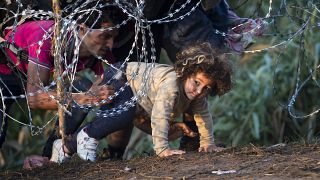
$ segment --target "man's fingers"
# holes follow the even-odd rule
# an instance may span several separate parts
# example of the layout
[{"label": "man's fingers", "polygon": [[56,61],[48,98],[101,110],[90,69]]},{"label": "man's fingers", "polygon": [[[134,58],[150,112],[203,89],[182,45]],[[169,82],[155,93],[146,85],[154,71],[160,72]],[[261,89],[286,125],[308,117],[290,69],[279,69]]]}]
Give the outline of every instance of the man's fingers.
[{"label": "man's fingers", "polygon": [[113,86],[105,85],[103,86],[94,86],[96,87],[92,86],[92,89],[91,87],[90,92],[92,92],[92,95],[102,98],[102,99],[106,99],[107,97],[108,96],[113,95],[115,91],[114,87]]},{"label": "man's fingers", "polygon": [[99,78],[94,82],[92,86],[97,86],[101,84],[104,79],[104,75],[101,75],[100,78]]},{"label": "man's fingers", "polygon": [[103,98],[105,99],[109,97],[107,96],[113,95],[115,91],[115,89],[111,86],[106,86],[100,89],[100,93],[104,96]]},{"label": "man's fingers", "polygon": [[101,88],[102,89],[105,91],[109,91],[113,93],[115,90],[116,89],[112,86],[110,85],[106,85]]},{"label": "man's fingers", "polygon": [[[107,100],[106,104],[107,103],[110,103],[111,101],[107,99],[112,95],[114,95],[115,91],[114,87],[109,85],[98,85],[100,86],[93,85],[87,93],[86,93],[89,98],[91,98],[93,102],[91,103],[101,102],[103,100]],[[100,80],[98,80],[94,83],[99,83]]]}]

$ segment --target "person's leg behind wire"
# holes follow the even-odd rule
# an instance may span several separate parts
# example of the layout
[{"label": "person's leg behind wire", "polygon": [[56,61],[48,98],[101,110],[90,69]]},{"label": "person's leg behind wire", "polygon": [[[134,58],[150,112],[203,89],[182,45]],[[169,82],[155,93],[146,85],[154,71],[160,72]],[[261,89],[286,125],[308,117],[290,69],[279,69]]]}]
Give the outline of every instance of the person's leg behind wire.
[{"label": "person's leg behind wire", "polygon": [[[96,150],[98,144],[101,139],[114,132],[125,129],[132,126],[132,122],[134,118],[135,112],[135,106],[129,108],[123,111],[119,114],[114,115],[105,117],[101,116],[97,116],[94,121],[91,122],[82,128],[79,129],[77,133],[74,133],[71,139],[67,139],[65,145],[69,152],[70,155],[77,152],[80,157],[85,160],[96,161],[97,148]],[[112,107],[116,108],[123,104],[130,99],[133,95],[131,88],[127,86],[123,92],[113,100]],[[100,110],[105,111],[111,108],[105,105],[100,108]],[[60,147],[55,148],[60,150]],[[59,159],[65,159],[64,157]]]},{"label": "person's leg behind wire", "polygon": [[[72,134],[76,132],[81,125],[82,123],[85,119],[87,115],[87,113],[85,110],[77,108],[71,108],[71,116],[67,114],[65,114],[65,133],[67,136]],[[42,156],[47,157],[50,159],[51,157],[52,152],[52,148],[54,141],[61,138],[61,136],[59,133],[59,122],[57,118],[56,122],[55,127],[51,133],[50,134],[47,140],[43,150]],[[84,92],[89,90],[92,85],[92,83],[89,79],[82,77],[77,77],[73,84],[73,92]]]},{"label": "person's leg behind wire", "polygon": [[130,125],[121,130],[117,131],[112,133],[107,136],[108,147],[104,153],[104,158],[111,159],[122,159],[127,146],[130,140],[130,139],[132,132],[133,126],[131,123]]}]

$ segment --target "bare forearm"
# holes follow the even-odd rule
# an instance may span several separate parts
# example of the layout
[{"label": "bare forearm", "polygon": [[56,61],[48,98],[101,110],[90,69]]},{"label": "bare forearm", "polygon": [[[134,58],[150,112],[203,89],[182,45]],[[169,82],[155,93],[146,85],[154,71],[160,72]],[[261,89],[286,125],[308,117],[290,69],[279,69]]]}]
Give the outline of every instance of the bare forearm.
[{"label": "bare forearm", "polygon": [[[28,97],[28,100],[30,108],[35,109],[41,109],[52,110],[57,109],[57,100],[56,102],[57,97],[57,93],[53,92],[50,92],[46,93],[41,93],[34,96],[32,96]],[[97,98],[93,96],[86,95],[85,93],[72,93],[72,99],[76,102],[81,105],[89,104],[93,104],[97,102],[99,102]]]},{"label": "bare forearm", "polygon": [[56,93],[54,92],[50,92],[48,93],[40,93],[34,96],[29,96],[28,98],[28,102],[31,109],[40,109],[53,110],[57,109],[57,104],[56,100],[53,99],[49,96],[56,97]]}]

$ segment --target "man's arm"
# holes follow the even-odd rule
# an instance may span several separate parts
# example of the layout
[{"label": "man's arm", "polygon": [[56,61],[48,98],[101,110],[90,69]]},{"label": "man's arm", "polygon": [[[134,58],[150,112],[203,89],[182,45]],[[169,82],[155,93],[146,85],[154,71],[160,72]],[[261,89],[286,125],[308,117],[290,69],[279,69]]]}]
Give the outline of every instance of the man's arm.
[{"label": "man's arm", "polygon": [[[40,84],[43,83],[44,87],[45,86],[49,84],[50,76],[50,70],[46,68],[37,65],[32,62],[29,62],[28,66],[27,81],[27,93],[33,93],[37,92],[40,88]],[[56,101],[52,99],[49,95],[54,95],[52,96],[56,97],[56,93],[54,92],[44,93],[46,92],[40,92],[42,93],[37,93],[33,96],[28,96],[28,101],[30,108],[35,109],[57,109],[57,105]]]},{"label": "man's arm", "polygon": [[206,98],[202,98],[204,99],[197,99],[192,102],[191,103],[190,105],[193,113],[194,115],[194,119],[198,128],[200,136],[200,147],[209,145],[214,144],[213,127],[213,122],[212,117],[209,111],[208,107],[208,103]]},{"label": "man's arm", "polygon": [[[78,103],[82,105],[87,104],[92,104],[100,101],[107,98],[114,93],[113,87],[109,86],[101,86],[99,85],[102,80],[102,78],[95,82],[91,87],[88,94],[84,93],[73,93],[72,98]],[[49,85],[50,77],[50,70],[46,68],[40,66],[32,62],[29,62],[28,69],[27,89],[27,93],[34,93],[41,89],[40,87],[41,82],[45,86]],[[53,91],[48,91],[50,92],[45,92],[37,93],[33,96],[28,96],[29,106],[33,109],[57,109],[57,104],[56,100],[52,99],[50,96],[56,97],[57,93]]]}]

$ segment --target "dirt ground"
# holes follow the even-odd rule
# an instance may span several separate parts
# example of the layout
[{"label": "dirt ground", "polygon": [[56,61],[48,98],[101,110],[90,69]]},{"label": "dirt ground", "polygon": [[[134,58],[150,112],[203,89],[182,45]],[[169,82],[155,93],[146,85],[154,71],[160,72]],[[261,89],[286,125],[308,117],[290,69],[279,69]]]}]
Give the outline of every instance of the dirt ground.
[{"label": "dirt ground", "polygon": [[259,147],[251,146],[240,148],[230,148],[218,153],[202,153],[190,152],[184,155],[166,158],[152,157],[137,158],[125,161],[117,160],[101,160],[94,163],[81,161],[78,157],[74,156],[71,162],[61,165],[52,165],[31,170],[9,171],[0,172],[0,179],[132,179],[209,179],[270,179],[320,179],[320,145],[316,144],[291,144],[289,145],[283,144],[267,147]]}]

